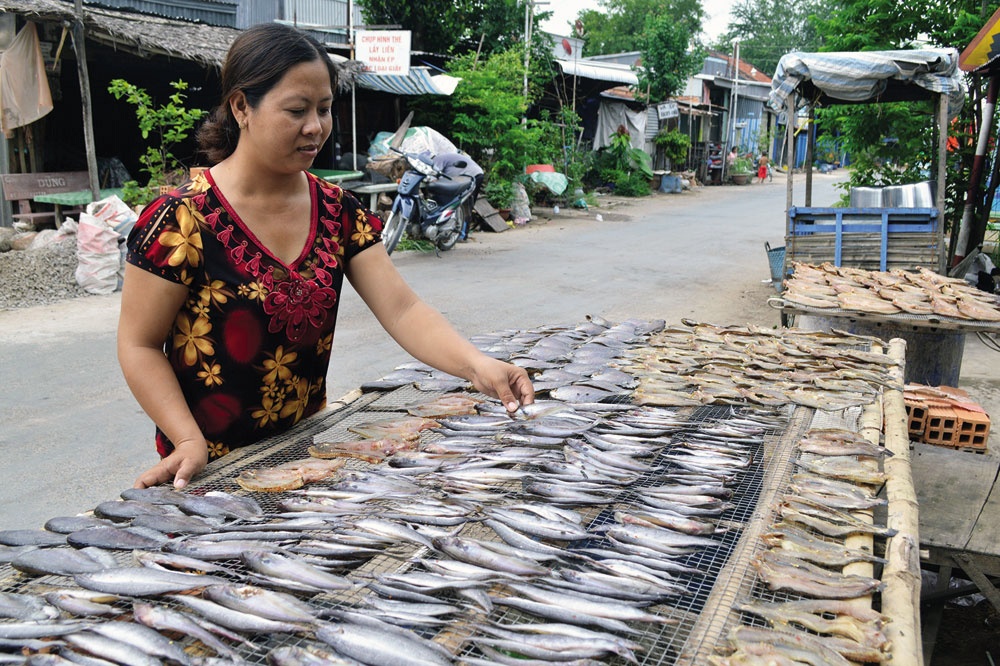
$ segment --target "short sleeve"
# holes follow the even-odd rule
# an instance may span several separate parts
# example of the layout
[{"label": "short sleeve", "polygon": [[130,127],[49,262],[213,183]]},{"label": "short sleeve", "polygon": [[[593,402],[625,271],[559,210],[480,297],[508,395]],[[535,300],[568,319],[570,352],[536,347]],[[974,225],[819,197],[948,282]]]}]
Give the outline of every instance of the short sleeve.
[{"label": "short sleeve", "polygon": [[344,191],[342,200],[343,204],[344,219],[348,227],[345,234],[345,241],[346,247],[345,258],[348,259],[366,249],[382,243],[382,221],[362,205],[353,194]]},{"label": "short sleeve", "polygon": [[201,230],[198,220],[201,216],[189,206],[189,200],[166,195],[158,198],[144,208],[128,237],[126,261],[132,265],[176,283],[185,284],[189,281],[194,269],[200,267],[204,260]]}]

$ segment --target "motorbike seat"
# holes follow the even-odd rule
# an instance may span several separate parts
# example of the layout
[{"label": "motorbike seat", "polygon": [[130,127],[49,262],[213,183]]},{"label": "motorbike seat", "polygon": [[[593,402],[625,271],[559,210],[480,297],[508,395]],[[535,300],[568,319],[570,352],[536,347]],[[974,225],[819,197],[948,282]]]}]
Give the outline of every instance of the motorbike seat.
[{"label": "motorbike seat", "polygon": [[427,184],[426,189],[434,200],[443,203],[458,196],[470,188],[470,184],[473,179],[467,176],[454,176],[449,179],[443,178],[435,180]]}]

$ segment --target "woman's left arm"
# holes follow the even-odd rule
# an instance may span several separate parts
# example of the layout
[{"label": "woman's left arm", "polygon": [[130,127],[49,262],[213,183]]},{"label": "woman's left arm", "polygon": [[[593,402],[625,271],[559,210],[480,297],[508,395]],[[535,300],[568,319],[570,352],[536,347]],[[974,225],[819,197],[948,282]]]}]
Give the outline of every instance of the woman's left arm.
[{"label": "woman's left arm", "polygon": [[352,257],[346,266],[346,274],[352,285],[385,329],[401,347],[415,358],[437,369],[471,381],[477,390],[501,400],[510,412],[519,406],[534,402],[534,390],[525,369],[495,359],[481,352],[470,342],[456,331],[440,313],[425,302],[412,290],[396,269],[382,245],[378,244]]}]

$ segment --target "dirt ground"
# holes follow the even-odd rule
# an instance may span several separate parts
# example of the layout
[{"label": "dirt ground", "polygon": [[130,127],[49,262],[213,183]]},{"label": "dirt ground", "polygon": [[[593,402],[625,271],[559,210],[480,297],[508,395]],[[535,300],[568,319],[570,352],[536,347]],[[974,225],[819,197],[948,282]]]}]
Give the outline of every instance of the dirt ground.
[{"label": "dirt ground", "polygon": [[1000,614],[989,602],[984,600],[973,606],[963,606],[952,603],[946,605],[931,658],[928,662],[928,666],[993,666],[1000,660]]}]

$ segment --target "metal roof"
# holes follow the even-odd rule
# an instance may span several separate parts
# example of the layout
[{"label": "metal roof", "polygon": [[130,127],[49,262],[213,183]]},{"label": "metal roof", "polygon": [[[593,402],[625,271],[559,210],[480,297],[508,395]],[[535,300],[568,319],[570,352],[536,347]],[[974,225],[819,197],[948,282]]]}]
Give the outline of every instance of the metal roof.
[{"label": "metal roof", "polygon": [[556,61],[564,74],[602,81],[631,85],[638,85],[638,78],[630,66],[613,63],[599,62],[588,59],[576,60],[557,59]]},{"label": "metal roof", "polygon": [[451,95],[462,78],[441,74],[433,74],[430,68],[421,66],[411,67],[407,76],[395,75],[378,75],[362,72],[357,75],[357,85],[369,89],[400,95]]}]

